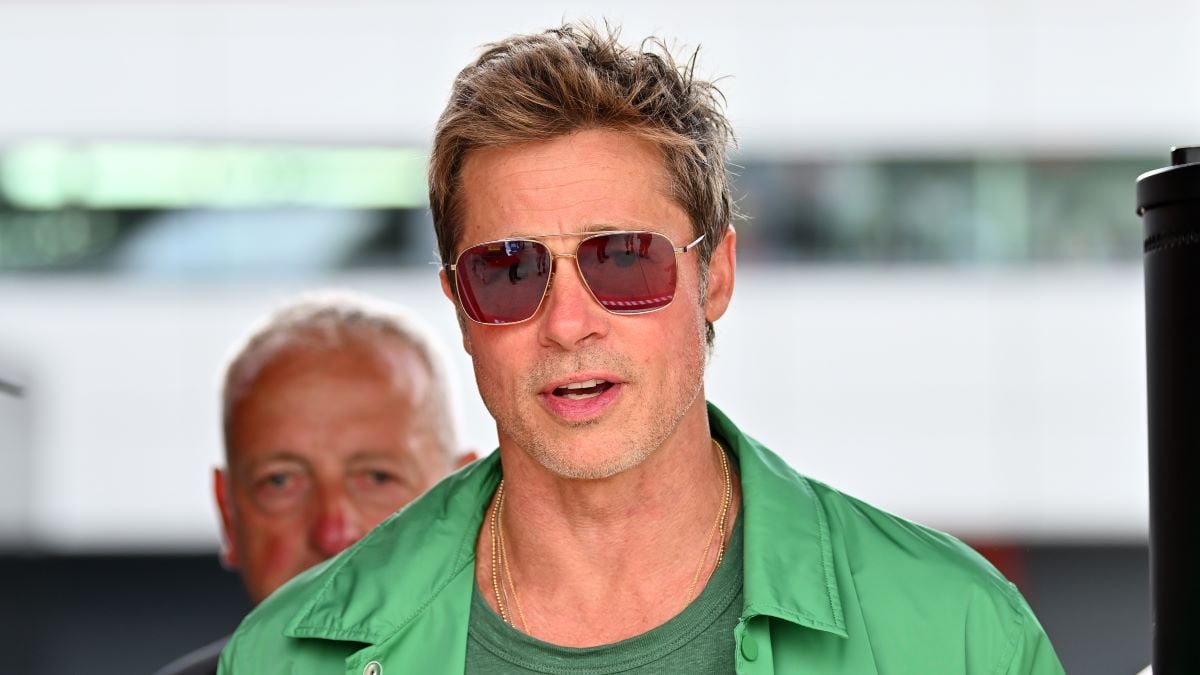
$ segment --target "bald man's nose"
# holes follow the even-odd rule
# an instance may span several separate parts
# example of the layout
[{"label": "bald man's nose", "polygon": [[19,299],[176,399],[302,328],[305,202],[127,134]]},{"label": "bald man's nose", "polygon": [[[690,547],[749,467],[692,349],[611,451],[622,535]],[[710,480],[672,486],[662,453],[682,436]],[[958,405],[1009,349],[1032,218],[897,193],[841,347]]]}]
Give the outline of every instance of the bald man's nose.
[{"label": "bald man's nose", "polygon": [[360,539],[364,534],[360,518],[344,493],[338,492],[322,495],[315,520],[310,526],[310,541],[312,548],[325,558],[334,556]]}]

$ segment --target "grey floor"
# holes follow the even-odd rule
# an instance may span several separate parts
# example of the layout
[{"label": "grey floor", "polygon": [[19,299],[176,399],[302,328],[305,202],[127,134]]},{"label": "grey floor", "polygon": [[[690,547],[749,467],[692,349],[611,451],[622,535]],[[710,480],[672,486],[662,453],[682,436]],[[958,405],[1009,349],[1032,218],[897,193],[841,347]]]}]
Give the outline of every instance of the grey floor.
[{"label": "grey floor", "polygon": [[1067,673],[1086,675],[1134,675],[1150,663],[1151,633],[1148,548],[1142,546],[1108,547],[1037,547],[1026,550],[1026,568],[1028,572],[1023,590],[1053,642]]}]

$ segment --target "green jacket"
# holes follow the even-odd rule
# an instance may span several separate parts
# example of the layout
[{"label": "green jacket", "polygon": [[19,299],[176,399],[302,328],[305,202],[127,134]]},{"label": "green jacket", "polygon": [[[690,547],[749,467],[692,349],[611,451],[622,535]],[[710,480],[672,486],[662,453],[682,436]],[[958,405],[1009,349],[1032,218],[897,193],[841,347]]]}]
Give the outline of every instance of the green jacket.
[{"label": "green jacket", "polygon": [[[738,674],[799,673],[828,675],[1059,674],[1063,672],[1049,640],[1019,592],[974,551],[952,537],[899,519],[800,475],[778,457],[738,429],[710,403],[709,412],[713,434],[738,457],[743,496],[744,558],[744,608],[734,634]],[[254,610],[244,621],[221,656],[220,675],[463,673],[474,576],[475,544],[486,506],[501,476],[497,452],[442,481],[421,498],[384,522],[351,549],[292,580]]]}]

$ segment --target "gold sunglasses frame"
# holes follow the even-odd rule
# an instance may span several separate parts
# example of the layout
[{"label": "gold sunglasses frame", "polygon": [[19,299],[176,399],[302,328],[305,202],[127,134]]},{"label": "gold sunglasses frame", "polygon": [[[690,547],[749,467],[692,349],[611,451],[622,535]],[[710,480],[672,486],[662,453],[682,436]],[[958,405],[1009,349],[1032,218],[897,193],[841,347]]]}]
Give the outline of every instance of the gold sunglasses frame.
[{"label": "gold sunglasses frame", "polygon": [[[588,240],[603,236],[634,234],[651,234],[660,236],[667,240],[676,256],[687,253],[695,248],[707,235],[702,234],[690,243],[680,247],[674,246],[674,242],[666,234],[651,230],[604,230],[586,233],[558,233],[512,237],[476,243],[466,247],[456,256],[455,262],[441,265],[447,273],[455,299],[464,316],[474,323],[484,326],[510,326],[523,323],[536,317],[552,287],[557,268],[555,261],[560,258],[574,258],[576,268],[584,285],[592,299],[607,312],[619,316],[639,315],[651,313],[664,309],[672,304],[674,299],[673,291],[671,301],[661,306],[650,309],[618,312],[608,308],[599,301],[583,273],[578,261],[578,249]],[[462,256],[471,249],[505,242],[529,242],[544,245],[550,255],[550,272],[538,304],[529,317],[516,321],[497,323],[480,322],[469,315],[462,302],[457,276],[457,272]],[[544,243],[543,239],[565,238],[568,237],[580,237],[574,253],[557,253]]]}]

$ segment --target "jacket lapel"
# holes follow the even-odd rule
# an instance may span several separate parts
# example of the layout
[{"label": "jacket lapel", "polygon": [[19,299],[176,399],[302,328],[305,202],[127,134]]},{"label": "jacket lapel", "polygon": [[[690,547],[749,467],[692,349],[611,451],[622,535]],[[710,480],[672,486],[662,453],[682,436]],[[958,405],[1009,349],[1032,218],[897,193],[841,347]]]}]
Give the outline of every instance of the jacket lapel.
[{"label": "jacket lapel", "polygon": [[467,628],[474,575],[475,543],[486,505],[500,478],[497,452],[436,484],[427,494],[388,519],[349,551],[335,559],[324,584],[290,621],[284,632],[287,637],[356,642],[367,646],[346,658],[347,673],[361,674],[370,661],[379,661],[385,673],[410,672],[460,672],[465,657]]},{"label": "jacket lapel", "polygon": [[846,627],[833,558],[833,548],[827,515],[809,483],[778,457],[738,429],[719,409],[709,404],[710,422],[713,430],[738,457],[743,496],[745,551],[744,598],[743,616],[766,615],[846,638]]}]

